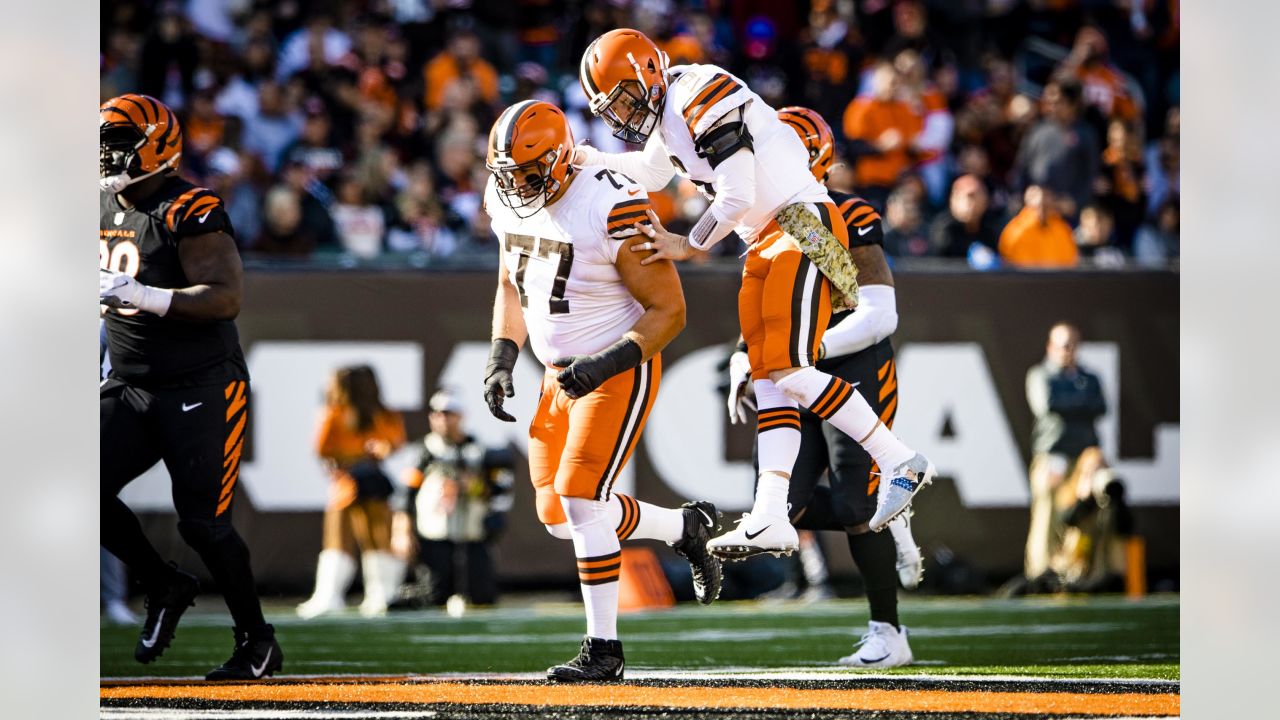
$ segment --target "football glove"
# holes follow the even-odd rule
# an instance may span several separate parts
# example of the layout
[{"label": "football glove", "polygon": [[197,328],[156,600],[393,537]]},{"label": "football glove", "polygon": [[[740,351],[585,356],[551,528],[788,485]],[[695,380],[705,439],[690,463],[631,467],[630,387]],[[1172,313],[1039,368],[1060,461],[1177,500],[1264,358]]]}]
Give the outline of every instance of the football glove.
[{"label": "football glove", "polygon": [[172,299],[173,291],[144,285],[131,276],[117,271],[100,268],[100,304],[119,309],[140,309],[162,317],[167,313]]},{"label": "football glove", "polygon": [[512,340],[505,338],[497,338],[492,341],[490,358],[484,375],[484,397],[490,412],[495,418],[507,422],[515,422],[516,418],[504,410],[503,405],[505,398],[514,396],[514,387],[512,375],[520,347]]},{"label": "football glove", "polygon": [[729,390],[727,402],[729,417],[731,424],[747,424],[746,409],[756,410],[754,404],[747,396],[751,373],[748,355],[745,351],[738,350],[734,352],[729,361]]},{"label": "football glove", "polygon": [[591,355],[577,355],[558,358],[551,363],[554,367],[563,368],[555,377],[567,395],[573,399],[584,397],[615,375],[638,366],[644,358],[640,346],[631,338],[625,338],[601,352]]}]

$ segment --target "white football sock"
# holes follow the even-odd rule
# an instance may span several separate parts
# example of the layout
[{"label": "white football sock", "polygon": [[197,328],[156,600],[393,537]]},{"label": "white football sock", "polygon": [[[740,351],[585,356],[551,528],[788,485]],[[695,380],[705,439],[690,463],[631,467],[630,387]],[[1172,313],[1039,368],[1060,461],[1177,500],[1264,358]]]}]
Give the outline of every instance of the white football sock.
[{"label": "white football sock", "polygon": [[795,401],[779,390],[771,380],[763,379],[754,381],[758,410],[757,433],[759,472],[773,472],[789,477],[794,467],[800,448],[800,418],[798,406]]},{"label": "white football sock", "polygon": [[785,476],[773,471],[764,471],[758,478],[753,508],[750,514],[786,518],[788,513],[789,477]]},{"label": "white football sock", "polygon": [[915,452],[900,441],[880,420],[865,399],[847,382],[811,367],[805,367],[788,375],[777,384],[778,388],[847,435],[859,442],[885,472],[889,473],[914,456]]},{"label": "white football sock", "polygon": [[617,639],[617,612],[621,558],[619,541],[613,526],[609,525],[609,515],[604,502],[589,499],[562,497],[561,501],[569,521],[578,568],[578,573],[586,612],[588,636],[605,639]]},{"label": "white football sock", "polygon": [[672,543],[678,542],[683,537],[684,521],[683,510],[656,506],[619,493],[614,493],[607,503],[610,524],[616,528],[616,534],[619,540],[636,539],[652,539]]}]

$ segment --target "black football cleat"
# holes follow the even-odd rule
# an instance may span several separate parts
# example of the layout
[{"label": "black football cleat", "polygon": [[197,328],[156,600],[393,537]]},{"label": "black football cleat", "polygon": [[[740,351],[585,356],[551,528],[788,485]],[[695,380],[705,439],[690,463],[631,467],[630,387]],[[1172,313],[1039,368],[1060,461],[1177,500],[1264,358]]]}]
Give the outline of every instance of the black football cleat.
[{"label": "black football cleat", "polygon": [[709,605],[719,597],[722,579],[721,562],[707,549],[707,543],[713,536],[718,526],[719,513],[711,502],[700,501],[682,504],[684,519],[684,531],[681,539],[672,545],[673,549],[690,563],[695,595],[699,603]]},{"label": "black football cleat", "polygon": [[236,630],[236,646],[230,659],[206,675],[207,681],[223,681],[227,680],[248,681],[259,680],[270,676],[283,668],[283,653],[274,636],[274,627],[266,624],[265,630],[252,636],[242,630]]},{"label": "black football cleat", "polygon": [[621,640],[608,640],[599,638],[585,637],[578,656],[571,661],[549,668],[547,672],[548,679],[563,682],[606,682],[623,680],[625,665]]},{"label": "black football cleat", "polygon": [[192,607],[199,590],[199,583],[196,577],[175,568],[172,577],[164,587],[148,592],[144,601],[146,615],[135,650],[135,659],[142,663],[149,663],[161,656],[170,645],[181,617],[188,607]]}]

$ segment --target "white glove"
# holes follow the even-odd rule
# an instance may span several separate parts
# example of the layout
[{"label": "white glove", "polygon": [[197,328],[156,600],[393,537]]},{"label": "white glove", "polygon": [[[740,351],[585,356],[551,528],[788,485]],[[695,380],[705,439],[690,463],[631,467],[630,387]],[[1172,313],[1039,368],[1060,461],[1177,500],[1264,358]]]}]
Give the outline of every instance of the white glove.
[{"label": "white glove", "polygon": [[730,380],[727,404],[729,417],[731,424],[745,424],[747,420],[745,410],[749,408],[753,411],[756,409],[754,401],[746,396],[751,374],[750,364],[747,353],[742,351],[737,351],[730,357],[729,368],[729,374]]},{"label": "white glove", "polygon": [[106,269],[100,269],[100,304],[119,309],[139,309],[161,316],[167,314],[172,298],[172,290],[151,287],[141,284],[134,278],[124,273]]}]

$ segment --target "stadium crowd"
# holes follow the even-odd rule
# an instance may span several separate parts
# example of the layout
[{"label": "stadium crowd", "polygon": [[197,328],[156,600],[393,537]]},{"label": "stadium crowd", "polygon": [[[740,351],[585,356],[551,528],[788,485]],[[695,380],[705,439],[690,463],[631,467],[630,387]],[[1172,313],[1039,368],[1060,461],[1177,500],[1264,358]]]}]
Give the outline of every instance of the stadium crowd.
[{"label": "stadium crowd", "polygon": [[[858,192],[883,211],[887,250],[893,258],[934,256],[966,259],[971,267],[1165,266],[1179,256],[1179,21],[1177,0],[816,0],[792,3],[763,0],[315,0],[124,0],[102,4],[101,98],[137,91],[162,99],[179,114],[184,130],[183,173],[223,196],[246,257],[380,259],[424,265],[442,261],[490,261],[498,246],[479,207],[487,175],[484,158],[488,128],[505,104],[530,97],[554,102],[568,111],[578,139],[612,152],[626,148],[589,114],[577,78],[579,58],[588,41],[610,28],[634,27],[660,40],[672,63],[714,62],[737,74],[773,106],[804,105],[819,110],[835,131],[840,163],[830,182],[834,189]],[[652,202],[667,227],[682,232],[707,207],[694,185],[677,179]],[[720,243],[718,253],[731,258],[741,252],[736,243]]]}]

